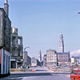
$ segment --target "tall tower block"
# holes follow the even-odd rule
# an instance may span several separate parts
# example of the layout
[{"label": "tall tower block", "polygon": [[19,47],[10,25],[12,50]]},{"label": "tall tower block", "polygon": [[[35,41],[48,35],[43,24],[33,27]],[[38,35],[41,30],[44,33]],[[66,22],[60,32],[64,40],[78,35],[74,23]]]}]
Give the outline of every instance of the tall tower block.
[{"label": "tall tower block", "polygon": [[41,49],[39,52],[39,60],[41,63],[42,60]]},{"label": "tall tower block", "polygon": [[8,1],[8,0],[5,0],[4,7],[4,9],[8,17],[9,8]]},{"label": "tall tower block", "polygon": [[59,44],[59,52],[62,52],[63,54],[64,50],[64,46],[63,35],[64,34],[60,33],[60,37]]}]

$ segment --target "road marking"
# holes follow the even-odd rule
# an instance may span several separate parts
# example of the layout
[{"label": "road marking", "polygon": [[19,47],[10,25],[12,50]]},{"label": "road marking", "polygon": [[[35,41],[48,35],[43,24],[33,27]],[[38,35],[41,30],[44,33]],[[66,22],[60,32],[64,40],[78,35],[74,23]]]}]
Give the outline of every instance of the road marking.
[{"label": "road marking", "polygon": [[70,79],[70,75],[68,75],[64,77],[69,77]]}]

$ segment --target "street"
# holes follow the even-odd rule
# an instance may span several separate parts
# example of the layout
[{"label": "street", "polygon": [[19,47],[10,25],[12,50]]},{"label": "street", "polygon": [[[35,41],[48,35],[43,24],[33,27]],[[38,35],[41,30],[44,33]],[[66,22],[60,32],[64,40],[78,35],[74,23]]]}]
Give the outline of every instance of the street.
[{"label": "street", "polygon": [[34,67],[31,69],[36,69],[36,72],[27,71],[23,72],[11,72],[11,75],[7,77],[1,78],[0,79],[1,80],[70,80],[70,74],[64,73],[66,74],[60,73],[62,74],[58,73],[60,74],[56,73],[54,73],[46,68],[44,67]]}]

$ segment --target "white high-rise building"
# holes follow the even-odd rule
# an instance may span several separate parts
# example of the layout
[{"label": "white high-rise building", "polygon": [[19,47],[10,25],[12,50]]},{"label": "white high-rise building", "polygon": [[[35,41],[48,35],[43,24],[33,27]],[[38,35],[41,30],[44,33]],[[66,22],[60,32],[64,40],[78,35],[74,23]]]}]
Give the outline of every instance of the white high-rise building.
[{"label": "white high-rise building", "polygon": [[64,46],[63,35],[64,34],[60,33],[60,37],[59,44],[59,52],[63,53],[64,51]]},{"label": "white high-rise building", "polygon": [[39,61],[42,62],[42,60],[41,49],[39,52]]},{"label": "white high-rise building", "polygon": [[57,52],[55,50],[49,49],[48,51],[47,49],[46,56],[46,63],[47,67],[50,67],[57,66]]}]

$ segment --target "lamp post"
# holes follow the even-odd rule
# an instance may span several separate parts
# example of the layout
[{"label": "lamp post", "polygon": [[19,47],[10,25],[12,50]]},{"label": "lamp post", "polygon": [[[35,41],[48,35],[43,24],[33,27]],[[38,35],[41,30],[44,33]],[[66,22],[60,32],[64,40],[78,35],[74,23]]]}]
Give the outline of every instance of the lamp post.
[{"label": "lamp post", "polygon": [[25,65],[24,61],[25,57],[25,52],[26,48],[31,48],[27,46],[27,47],[24,48],[23,57],[23,68]]},{"label": "lamp post", "polygon": [[78,11],[78,14],[80,14],[80,11]]},{"label": "lamp post", "polygon": [[27,47],[24,48],[24,52],[26,49],[27,48],[31,48],[27,46]]}]

